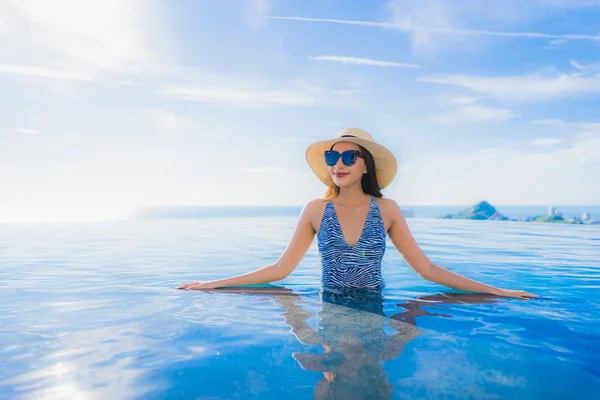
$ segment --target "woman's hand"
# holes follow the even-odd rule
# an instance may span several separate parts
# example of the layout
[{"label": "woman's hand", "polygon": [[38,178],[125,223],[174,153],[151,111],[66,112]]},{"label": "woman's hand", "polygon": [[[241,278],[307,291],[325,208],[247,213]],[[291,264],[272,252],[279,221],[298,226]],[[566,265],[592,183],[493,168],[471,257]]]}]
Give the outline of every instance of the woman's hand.
[{"label": "woman's hand", "polygon": [[499,296],[517,298],[524,299],[528,299],[538,297],[536,294],[530,293],[525,291],[519,290],[498,289],[494,294]]},{"label": "woman's hand", "polygon": [[175,289],[184,290],[202,290],[213,289],[215,288],[214,284],[211,284],[211,282],[194,282],[190,283],[187,283],[180,286]]}]

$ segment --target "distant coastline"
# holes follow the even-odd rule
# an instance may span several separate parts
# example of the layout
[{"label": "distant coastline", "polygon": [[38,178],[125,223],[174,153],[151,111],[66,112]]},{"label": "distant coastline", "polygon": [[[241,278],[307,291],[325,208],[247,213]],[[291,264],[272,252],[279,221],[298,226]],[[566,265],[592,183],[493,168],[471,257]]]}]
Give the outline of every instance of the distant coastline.
[{"label": "distant coastline", "polygon": [[[297,218],[302,209],[303,205],[285,205],[239,206],[235,205],[227,206],[200,205],[202,206],[160,206],[142,207],[135,210],[128,219],[138,220],[201,219],[223,218],[286,217]],[[489,220],[491,216],[496,215],[492,219],[515,221],[550,222],[550,221],[536,221],[534,216],[545,217],[548,207],[540,205],[528,205],[524,206],[512,205],[498,206],[498,210],[490,205],[489,213],[480,213],[474,212],[477,205],[470,207],[466,205],[402,205],[401,209],[405,218],[430,219],[448,218],[457,219],[461,218]],[[589,206],[560,205],[560,213],[554,213],[561,216],[551,222],[563,222],[560,218],[567,221],[566,223],[572,223],[573,217],[581,218],[586,212],[591,220],[591,216],[600,217],[600,205]],[[597,225],[600,221],[590,221]],[[471,208],[473,212],[466,212]],[[483,206],[478,209],[487,208]]]},{"label": "distant coastline", "polygon": [[544,223],[582,224],[585,225],[600,225],[600,220],[593,220],[590,212],[583,212],[581,216],[575,216],[568,218],[563,217],[561,213],[553,206],[548,206],[548,211],[546,215],[540,215],[530,216],[523,218],[512,218],[502,215],[496,208],[486,201],[482,201],[474,205],[463,210],[437,217],[443,219],[458,219],[481,220],[517,221]]}]

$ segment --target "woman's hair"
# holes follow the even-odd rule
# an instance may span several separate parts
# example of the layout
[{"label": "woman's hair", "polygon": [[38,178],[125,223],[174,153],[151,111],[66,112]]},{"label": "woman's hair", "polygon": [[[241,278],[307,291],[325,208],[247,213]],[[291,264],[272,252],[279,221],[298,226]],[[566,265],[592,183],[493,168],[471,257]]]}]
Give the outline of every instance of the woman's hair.
[{"label": "woman's hair", "polygon": [[[374,158],[370,152],[362,146],[358,145],[363,156],[366,165],[367,171],[362,177],[361,182],[362,189],[365,194],[369,194],[382,199],[383,196],[376,177],[376,168]],[[334,198],[339,194],[340,188],[333,182],[328,188],[325,196],[325,200],[330,200]],[[332,145],[331,149],[333,149]]]}]

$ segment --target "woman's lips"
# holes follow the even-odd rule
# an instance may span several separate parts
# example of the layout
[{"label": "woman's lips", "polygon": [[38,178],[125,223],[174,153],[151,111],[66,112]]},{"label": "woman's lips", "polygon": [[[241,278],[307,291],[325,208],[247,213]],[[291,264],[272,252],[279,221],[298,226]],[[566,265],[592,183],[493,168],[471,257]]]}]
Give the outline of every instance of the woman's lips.
[{"label": "woman's lips", "polygon": [[334,176],[338,178],[341,178],[346,176],[350,174],[348,173],[334,173]]}]

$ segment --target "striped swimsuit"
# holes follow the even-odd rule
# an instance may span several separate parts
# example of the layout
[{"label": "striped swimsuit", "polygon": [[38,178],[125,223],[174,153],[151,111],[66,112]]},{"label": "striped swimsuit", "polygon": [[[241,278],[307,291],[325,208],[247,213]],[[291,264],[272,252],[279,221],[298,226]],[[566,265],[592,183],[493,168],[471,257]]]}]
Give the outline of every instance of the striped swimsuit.
[{"label": "striped swimsuit", "polygon": [[318,236],[318,249],[321,257],[322,269],[322,286],[332,288],[363,288],[372,289],[381,288],[385,285],[382,276],[381,265],[386,247],[386,233],[378,205],[374,196],[371,197],[368,215],[359,240],[354,246],[350,246],[345,239],[332,202],[327,201]]}]

